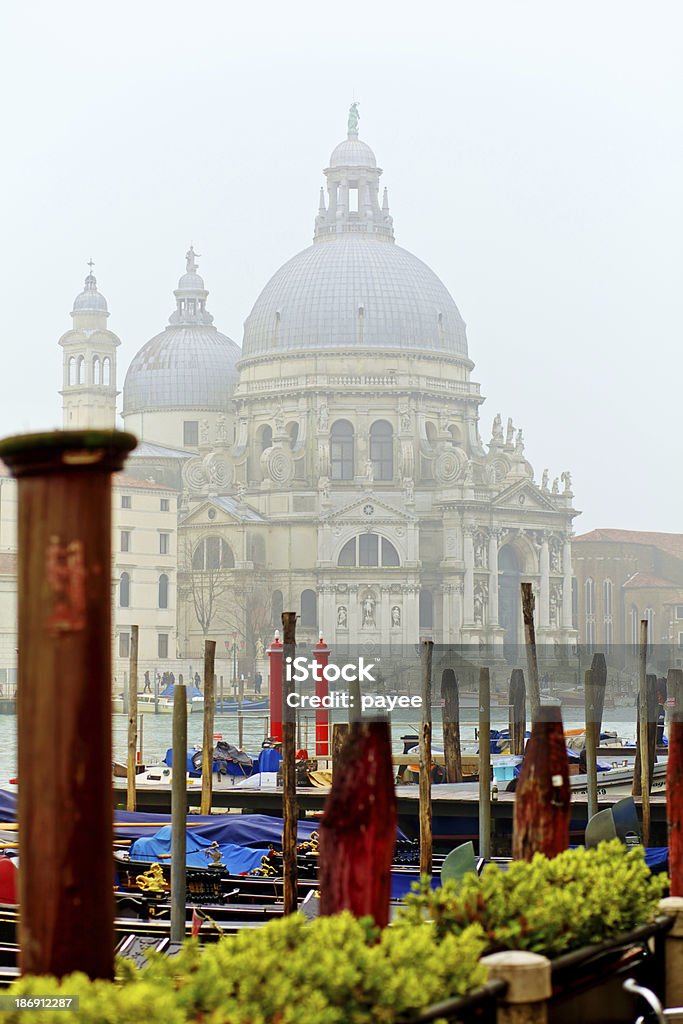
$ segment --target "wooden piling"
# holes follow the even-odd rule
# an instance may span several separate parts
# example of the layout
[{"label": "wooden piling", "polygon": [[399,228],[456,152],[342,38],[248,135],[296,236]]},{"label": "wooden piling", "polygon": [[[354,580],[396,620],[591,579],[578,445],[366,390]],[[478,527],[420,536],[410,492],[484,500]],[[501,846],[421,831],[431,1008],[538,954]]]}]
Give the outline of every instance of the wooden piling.
[{"label": "wooden piling", "polygon": [[298,822],[298,813],[296,793],[296,767],[295,762],[296,746],[296,714],[286,698],[295,691],[291,676],[291,665],[295,657],[296,633],[296,612],[283,612],[282,617],[283,631],[282,731],[283,779],[283,901],[285,914],[295,913],[297,909],[297,857],[296,853]]},{"label": "wooden piling", "polygon": [[[215,714],[215,660],[216,642],[212,640],[204,640],[204,704],[203,727],[202,762],[202,787],[200,813],[204,815],[210,814],[212,801],[213,753],[213,741]],[[194,685],[191,680],[190,687]]]},{"label": "wooden piling", "polygon": [[679,669],[670,669],[667,676],[667,694],[669,703],[669,719],[667,777],[666,786],[669,857],[670,896],[683,897],[683,672]]},{"label": "wooden piling", "polygon": [[459,783],[463,781],[460,735],[459,692],[458,682],[453,670],[449,668],[443,671],[441,683],[441,697],[443,701],[442,718],[446,779],[447,783]]},{"label": "wooden piling", "polygon": [[532,724],[538,717],[541,705],[535,633],[534,614],[535,600],[531,583],[525,581],[521,584],[522,596],[522,604],[529,684],[529,696]]},{"label": "wooden piling", "polygon": [[428,875],[432,874],[432,793],[431,789],[432,753],[432,718],[431,713],[433,640],[423,640],[421,650],[422,676],[422,716],[419,741],[419,820],[420,842],[420,873]]},{"label": "wooden piling", "polygon": [[136,811],[136,776],[137,742],[138,650],[139,629],[138,625],[132,625],[130,639],[128,698],[128,728],[127,769],[127,811]]},{"label": "wooden piling", "polygon": [[391,870],[397,823],[396,798],[393,775],[390,724],[384,720],[356,724],[336,760],[331,791],[327,799],[320,827],[319,885],[321,914],[332,914],[348,909],[357,917],[371,915],[379,927],[388,925],[391,885]]},{"label": "wooden piling", "polygon": [[18,800],[21,869],[19,876],[21,914],[19,920],[20,969],[24,973],[63,976],[79,970],[92,978],[112,978],[114,971],[114,949],[112,874],[113,809],[111,771],[111,473],[122,468],[126,455],[137,443],[131,434],[95,430],[14,437],[0,442],[0,456],[18,482],[18,774],[21,781]]},{"label": "wooden piling", "polygon": [[479,856],[489,860],[491,855],[491,765],[490,742],[490,675],[488,667],[481,667],[479,677],[479,833]]},{"label": "wooden piling", "polygon": [[587,780],[587,817],[589,821],[598,812],[597,763],[597,748],[595,723],[596,711],[596,688],[592,670],[586,670],[584,681],[585,735],[586,770]]},{"label": "wooden piling", "polygon": [[187,814],[187,689],[182,683],[175,683],[174,695],[172,731],[172,752],[171,857],[171,923],[170,936],[172,941],[180,942],[185,938],[186,918],[186,836]]},{"label": "wooden piling", "polygon": [[607,667],[604,653],[596,652],[593,656],[591,664],[591,668],[594,691],[596,738],[596,746],[599,746],[603,715],[607,681]]},{"label": "wooden piling", "polygon": [[509,716],[510,748],[512,755],[524,755],[526,723],[526,687],[523,669],[514,669],[511,674],[509,688]]},{"label": "wooden piling", "polygon": [[640,627],[639,664],[638,740],[640,753],[640,775],[642,810],[642,840],[645,847],[649,846],[651,825],[650,790],[650,766],[649,743],[647,685],[647,661],[648,627],[647,620],[641,620]]},{"label": "wooden piling", "polygon": [[551,858],[568,847],[569,837],[570,795],[568,766],[564,733],[560,709],[554,705],[540,708],[539,716],[532,724],[531,736],[527,744],[521,773],[516,787],[513,826],[513,859],[531,860],[535,852],[542,852]]}]

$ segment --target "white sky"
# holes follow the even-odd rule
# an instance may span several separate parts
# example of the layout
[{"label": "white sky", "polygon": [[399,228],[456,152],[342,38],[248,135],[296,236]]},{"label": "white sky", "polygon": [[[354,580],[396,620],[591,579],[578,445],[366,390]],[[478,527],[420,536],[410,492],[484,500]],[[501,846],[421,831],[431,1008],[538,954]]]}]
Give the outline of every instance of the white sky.
[{"label": "white sky", "polygon": [[486,401],[482,411],[481,437],[487,442],[495,412],[523,427],[527,454],[537,472],[572,470],[580,532],[598,526],[683,532],[683,477],[677,468],[680,446],[683,197],[682,66],[680,57],[683,11],[679,2],[463,2],[233,3],[220,1],[47,2],[5,5],[0,45],[3,135],[0,181],[2,307],[0,435],[61,425],[61,350],[57,344],[92,255],[99,287],[109,302],[110,326],[121,338],[119,384],[134,352],[166,325],[189,242],[194,241],[217,327],[241,343],[243,321],[270,274],[311,239],[323,168],[334,145],[344,137],[349,102],[360,100],[361,137],[374,148],[388,185],[397,241],[429,264],[447,285],[468,325],[469,348]]}]

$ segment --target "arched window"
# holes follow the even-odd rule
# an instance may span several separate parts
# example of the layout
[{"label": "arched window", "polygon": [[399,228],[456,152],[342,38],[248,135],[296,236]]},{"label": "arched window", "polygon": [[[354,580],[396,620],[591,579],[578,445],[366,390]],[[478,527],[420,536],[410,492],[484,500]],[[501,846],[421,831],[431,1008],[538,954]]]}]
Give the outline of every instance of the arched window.
[{"label": "arched window", "polygon": [[272,595],[271,606],[271,618],[272,626],[277,629],[282,629],[282,617],[284,605],[282,592],[279,590],[275,590]]},{"label": "arched window", "polygon": [[93,384],[98,385],[101,383],[101,365],[99,357],[95,355],[92,361],[92,376]]},{"label": "arched window", "polygon": [[222,570],[234,567],[234,557],[232,551],[226,541],[219,537],[211,535],[200,541],[194,551],[192,559],[192,568],[196,570]]},{"label": "arched window", "polygon": [[634,603],[631,607],[629,614],[629,627],[630,643],[635,647],[637,647],[639,643],[639,615],[637,606]]},{"label": "arched window", "polygon": [[264,451],[272,446],[272,430],[271,426],[266,424],[260,428],[259,438],[261,451]]},{"label": "arched window", "polygon": [[68,362],[68,381],[69,385],[77,385],[77,365],[75,357],[71,356]]},{"label": "arched window", "polygon": [[317,624],[317,596],[314,590],[308,589],[302,592],[301,597],[301,617],[300,621],[302,627],[315,627]]},{"label": "arched window", "polygon": [[126,608],[130,607],[130,577],[127,572],[123,572],[120,577],[119,584],[119,606],[122,608]]},{"label": "arched window", "polygon": [[332,480],[352,480],[354,476],[354,433],[352,424],[345,420],[337,420],[332,426],[330,433],[330,471]]},{"label": "arched window", "polygon": [[161,574],[158,583],[158,607],[161,609],[168,609],[168,593],[169,579],[166,574]]},{"label": "arched window", "polygon": [[85,384],[85,361],[84,356],[78,356],[77,367],[77,372],[78,384],[81,385]]},{"label": "arched window", "polygon": [[460,445],[461,441],[461,433],[459,429],[455,424],[450,424],[447,429],[451,436],[454,445]]},{"label": "arched window", "polygon": [[595,591],[594,580],[590,577],[586,579],[584,586],[585,604],[585,643],[590,651],[595,645]]},{"label": "arched window", "polygon": [[400,567],[400,559],[397,549],[387,538],[371,533],[365,533],[351,539],[345,543],[339,553],[337,563],[339,567],[351,567],[355,566],[368,567]]},{"label": "arched window", "polygon": [[111,383],[111,361],[108,357],[104,357],[102,365],[102,384],[105,386],[109,386]]},{"label": "arched window", "polygon": [[603,614],[604,638],[606,653],[611,651],[613,643],[613,582],[610,578],[606,578],[603,582]]},{"label": "arched window", "polygon": [[393,464],[393,430],[391,424],[385,420],[378,420],[370,427],[370,459],[372,463],[374,480],[379,481],[392,480],[394,475]]},{"label": "arched window", "polygon": [[293,450],[296,446],[297,442],[299,433],[299,426],[298,422],[293,421],[288,424],[286,429],[290,439],[290,445]]},{"label": "arched window", "polygon": [[419,594],[419,628],[429,629],[433,628],[433,596],[431,591],[422,589]]}]

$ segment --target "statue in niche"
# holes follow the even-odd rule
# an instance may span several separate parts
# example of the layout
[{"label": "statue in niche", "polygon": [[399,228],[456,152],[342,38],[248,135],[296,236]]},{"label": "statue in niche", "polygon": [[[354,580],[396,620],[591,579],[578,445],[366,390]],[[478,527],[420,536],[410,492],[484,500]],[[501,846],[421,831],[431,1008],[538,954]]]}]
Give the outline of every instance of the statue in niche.
[{"label": "statue in niche", "polygon": [[282,406],[279,406],[275,413],[274,420],[276,433],[280,434],[284,433],[284,416]]},{"label": "statue in niche", "polygon": [[411,420],[409,411],[403,411],[400,416],[400,428],[402,432],[406,432],[410,430],[411,426]]},{"label": "statue in niche", "polygon": [[493,421],[492,434],[492,440],[502,442],[503,438],[502,419],[500,413],[497,413]]},{"label": "statue in niche", "polygon": [[513,422],[511,417],[507,420],[507,425],[505,443],[508,445],[512,445],[514,441],[514,427]]},{"label": "statue in niche", "polygon": [[319,491],[321,500],[325,501],[329,501],[330,497],[330,486],[328,478],[324,477],[319,479]]},{"label": "statue in niche", "polygon": [[478,583],[475,588],[474,597],[474,622],[478,625],[484,625],[485,621],[485,617],[487,596],[487,588],[485,583]]},{"label": "statue in niche", "polygon": [[320,407],[318,413],[318,426],[320,430],[326,430],[328,426],[329,418],[329,412],[327,404],[323,403]]},{"label": "statue in niche", "polygon": [[216,423],[216,442],[223,443],[227,442],[226,416],[222,413],[218,415]]},{"label": "statue in niche", "polygon": [[201,443],[208,443],[210,431],[209,422],[206,418],[201,420],[200,429]]},{"label": "statue in niche", "polygon": [[403,485],[406,497],[406,502],[413,502],[414,498],[414,483],[412,478],[406,477],[403,481]]},{"label": "statue in niche", "polygon": [[393,606],[391,610],[391,625],[396,628],[401,626],[401,610],[399,606]]},{"label": "statue in niche", "polygon": [[255,643],[255,655],[257,662],[263,659],[265,652],[265,648],[262,639],[258,638]]},{"label": "statue in niche", "polygon": [[558,626],[558,618],[560,599],[559,589],[554,585],[551,589],[549,599],[549,617],[550,625],[554,627]]},{"label": "statue in niche", "polygon": [[550,568],[552,572],[561,572],[561,562],[559,546],[556,542],[551,542],[550,551]]},{"label": "statue in niche", "polygon": [[362,606],[362,626],[365,628],[374,628],[376,624],[375,619],[375,601],[372,595],[367,595],[364,600]]},{"label": "statue in niche", "polygon": [[474,549],[474,561],[475,567],[486,567],[486,546],[484,537],[480,534],[475,536]]},{"label": "statue in niche", "polygon": [[365,476],[368,483],[372,483],[374,480],[374,468],[372,460],[368,459],[365,466]]},{"label": "statue in niche", "polygon": [[339,605],[337,611],[337,626],[340,628],[347,628],[348,624],[348,619],[347,608],[343,605]]}]

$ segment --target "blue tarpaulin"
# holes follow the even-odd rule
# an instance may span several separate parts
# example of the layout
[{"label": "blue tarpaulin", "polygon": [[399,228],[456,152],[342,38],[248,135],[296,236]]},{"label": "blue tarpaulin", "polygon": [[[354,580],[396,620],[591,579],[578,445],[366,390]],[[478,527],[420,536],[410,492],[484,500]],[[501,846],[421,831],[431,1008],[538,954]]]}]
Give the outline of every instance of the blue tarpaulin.
[{"label": "blue tarpaulin", "polygon": [[[265,850],[229,843],[217,843],[220,854],[220,866],[226,868],[231,874],[243,874],[260,867]],[[139,838],[130,846],[130,859],[148,862],[157,862],[170,859],[171,845],[171,826],[164,826],[154,836]],[[213,847],[213,841],[198,835],[193,830],[186,833],[186,863],[188,867],[206,867],[214,863],[213,852],[209,853],[209,848]]]},{"label": "blue tarpaulin", "polygon": [[[212,842],[229,843],[241,846],[281,848],[283,823],[281,818],[264,815],[225,814],[204,816],[192,814],[187,821],[193,825],[189,831]],[[137,812],[116,811],[115,816],[115,830],[118,835],[134,838],[150,835],[150,829],[141,826],[137,823],[152,820],[160,826],[170,824],[172,816],[165,814],[153,814]],[[300,820],[297,826],[297,842],[305,842],[318,827],[317,822]]]}]

